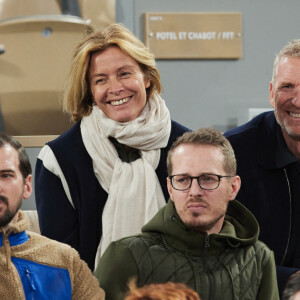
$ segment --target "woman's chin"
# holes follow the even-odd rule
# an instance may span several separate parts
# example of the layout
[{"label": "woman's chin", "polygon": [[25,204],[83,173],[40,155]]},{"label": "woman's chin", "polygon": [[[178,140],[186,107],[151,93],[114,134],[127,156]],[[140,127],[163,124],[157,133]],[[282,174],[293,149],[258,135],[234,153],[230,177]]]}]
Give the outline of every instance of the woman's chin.
[{"label": "woman's chin", "polygon": [[134,120],[140,115],[126,108],[123,108],[123,110],[120,106],[120,108],[114,109],[111,110],[110,113],[106,113],[106,114],[109,118],[113,120],[122,123],[126,123]]}]

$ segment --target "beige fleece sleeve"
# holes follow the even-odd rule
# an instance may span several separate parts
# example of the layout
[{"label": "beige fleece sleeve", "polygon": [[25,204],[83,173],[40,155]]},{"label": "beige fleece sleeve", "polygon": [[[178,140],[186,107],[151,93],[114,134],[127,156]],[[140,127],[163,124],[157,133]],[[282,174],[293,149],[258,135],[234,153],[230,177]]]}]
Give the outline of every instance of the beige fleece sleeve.
[{"label": "beige fleece sleeve", "polygon": [[80,258],[78,253],[73,249],[71,249],[70,254],[70,270],[69,268],[70,273],[72,288],[72,300],[80,300],[84,299],[97,300],[105,300],[104,292],[99,286],[99,282],[93,275],[87,264],[82,260]]}]

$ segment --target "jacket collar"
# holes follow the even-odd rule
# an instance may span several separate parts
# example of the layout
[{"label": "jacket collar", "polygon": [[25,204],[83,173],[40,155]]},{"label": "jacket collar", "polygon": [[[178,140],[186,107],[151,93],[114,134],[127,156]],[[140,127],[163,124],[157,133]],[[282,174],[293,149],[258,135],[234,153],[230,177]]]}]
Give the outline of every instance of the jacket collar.
[{"label": "jacket collar", "polygon": [[262,125],[260,128],[258,139],[258,149],[257,147],[258,162],[261,166],[267,169],[276,169],[283,168],[292,163],[298,161],[297,159],[288,148],[285,141],[280,127],[277,122],[273,111],[265,114],[264,118],[262,121]]},{"label": "jacket collar", "polygon": [[161,209],[151,221],[142,228],[142,233],[151,232],[155,232],[163,234],[165,242],[168,246],[176,249],[182,252],[194,255],[200,255],[205,248],[212,252],[217,252],[222,251],[226,248],[231,247],[237,247],[240,245],[248,245],[256,242],[259,232],[259,227],[257,222],[253,215],[241,204],[235,200],[230,202],[228,208],[222,230],[217,234],[206,235],[208,233],[198,232],[190,229],[182,222],[175,209],[173,202],[169,200],[166,206]]},{"label": "jacket collar", "polygon": [[1,228],[0,231],[0,247],[4,246],[3,245],[3,236],[7,236],[10,246],[14,246],[19,245],[24,243],[28,240],[28,236],[25,230],[28,228],[29,222],[24,216],[24,215],[20,210],[18,213],[17,222],[14,224],[8,227],[8,229],[4,232]]},{"label": "jacket collar", "polygon": [[[10,246],[16,246],[25,243],[27,240],[28,242],[28,236],[25,230],[22,232],[16,234],[10,233],[8,237],[9,242]],[[0,236],[0,247],[4,246],[3,245],[3,233],[1,233]]]}]

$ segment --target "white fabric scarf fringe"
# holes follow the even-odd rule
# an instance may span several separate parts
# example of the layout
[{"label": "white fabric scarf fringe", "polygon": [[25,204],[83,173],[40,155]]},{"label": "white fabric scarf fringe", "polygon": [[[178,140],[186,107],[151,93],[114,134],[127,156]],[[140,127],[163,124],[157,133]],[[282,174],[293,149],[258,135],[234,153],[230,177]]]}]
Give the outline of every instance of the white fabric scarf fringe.
[{"label": "white fabric scarf fringe", "polygon": [[[107,117],[98,107],[94,106],[91,115],[83,118],[81,124],[81,132],[85,147],[92,159],[95,174],[100,184],[109,195],[103,211],[102,220],[102,237],[97,252],[95,263],[96,268],[104,251],[111,242],[123,237],[139,233],[142,226],[150,220],[165,203],[164,196],[159,181],[155,172],[160,159],[160,149],[166,147],[169,139],[171,128],[170,114],[163,99],[156,93],[146,104],[139,117],[132,121],[124,123],[117,122]],[[113,144],[108,138],[110,136],[116,138],[118,142],[140,150],[141,158],[131,163],[122,162]]]}]

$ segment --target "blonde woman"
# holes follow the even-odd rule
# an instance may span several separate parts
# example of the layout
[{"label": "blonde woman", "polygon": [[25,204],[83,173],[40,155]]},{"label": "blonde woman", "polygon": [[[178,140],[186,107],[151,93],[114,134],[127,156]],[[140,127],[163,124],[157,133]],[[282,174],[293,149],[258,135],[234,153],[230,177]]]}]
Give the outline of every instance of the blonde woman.
[{"label": "blonde woman", "polygon": [[80,42],[75,51],[72,62],[64,97],[64,108],[76,123],[73,127],[55,140],[48,143],[41,151],[38,157],[35,174],[36,202],[42,234],[70,245],[76,249],[92,270],[110,242],[119,238],[140,232],[140,228],[151,219],[168,198],[166,183],[167,172],[166,167],[166,158],[169,149],[174,140],[188,129],[170,119],[169,111],[160,95],[161,88],[160,75],[153,56],[141,41],[122,25],[113,23],[102,31],[93,33]]}]

